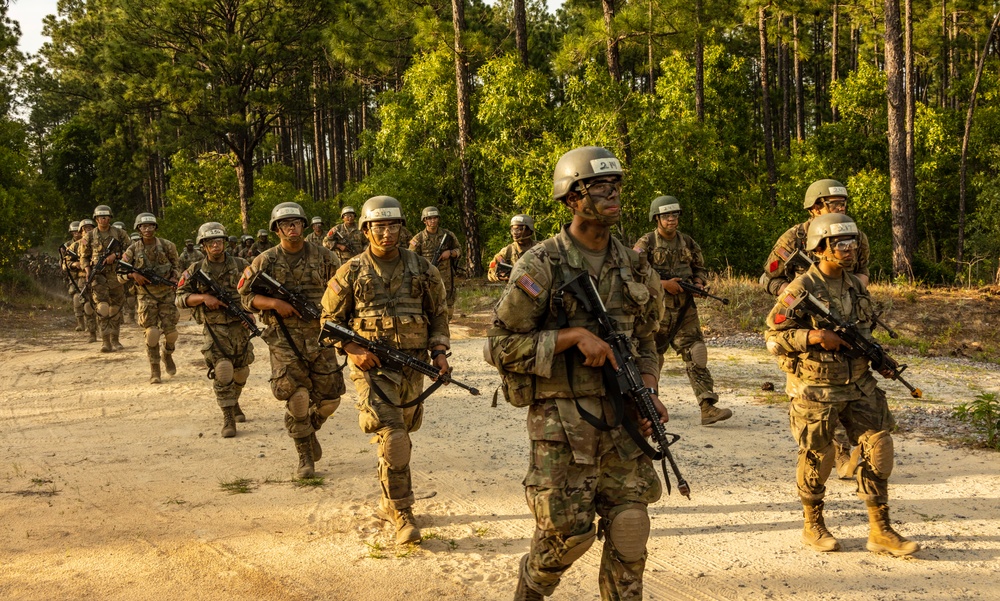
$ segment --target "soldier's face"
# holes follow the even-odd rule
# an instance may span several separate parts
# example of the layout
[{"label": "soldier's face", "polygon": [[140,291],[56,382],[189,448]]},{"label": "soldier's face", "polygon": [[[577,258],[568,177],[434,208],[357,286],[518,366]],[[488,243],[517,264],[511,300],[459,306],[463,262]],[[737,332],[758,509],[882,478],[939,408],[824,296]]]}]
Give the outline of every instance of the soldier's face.
[{"label": "soldier's face", "polygon": [[521,242],[528,240],[532,234],[531,230],[527,226],[521,225],[512,225],[510,228],[511,234],[514,241]]},{"label": "soldier's face", "polygon": [[428,217],[422,220],[425,224],[427,230],[432,233],[436,232],[439,226],[440,220],[440,216],[436,216],[432,217]]},{"label": "soldier's face", "polygon": [[74,241],[79,240],[82,236],[82,234],[80,230],[79,230],[72,232],[72,237]]},{"label": "soldier's face", "polygon": [[670,212],[672,213],[661,214],[657,216],[657,224],[661,234],[671,234],[677,230],[679,221],[680,213],[676,212]]},{"label": "soldier's face", "polygon": [[89,225],[82,226],[81,228],[84,234],[85,235],[94,229],[94,227],[95,226],[87,224]]},{"label": "soldier's face", "polygon": [[387,250],[397,247],[402,224],[400,221],[378,221],[367,224],[365,234],[372,246],[380,250]]},{"label": "soldier's face", "polygon": [[285,219],[277,223],[277,232],[279,237],[282,241],[297,242],[301,240],[305,224],[301,219]]},{"label": "soldier's face", "polygon": [[224,256],[226,243],[224,239],[219,238],[207,240],[202,242],[202,247],[210,261],[220,261]]},{"label": "soldier's face", "polygon": [[816,202],[816,210],[813,212],[815,216],[831,213],[835,213],[842,214],[846,213],[847,201],[846,197],[828,197]]},{"label": "soldier's face", "polygon": [[95,219],[99,229],[102,231],[107,231],[110,227],[111,220],[110,222],[111,217],[107,216],[99,216]]},{"label": "soldier's face", "polygon": [[835,264],[845,269],[851,269],[854,265],[856,261],[858,242],[857,238],[852,236],[846,237],[827,238],[826,247],[822,255],[822,259]]},{"label": "soldier's face", "polygon": [[355,213],[350,212],[343,214],[342,219],[343,223],[349,226],[353,226],[356,220],[356,216]]},{"label": "soldier's face", "polygon": [[[156,226],[152,224],[141,224],[138,228],[141,238],[146,242],[150,242],[155,238]],[[190,245],[187,250],[191,250]]]},{"label": "soldier's face", "polygon": [[605,176],[586,181],[584,189],[580,191],[581,197],[575,201],[572,207],[576,214],[589,220],[597,221],[605,225],[611,225],[620,221],[621,213],[620,193],[621,189],[621,178],[617,176]]},{"label": "soldier's face", "polygon": [[323,230],[322,224],[312,224],[312,229],[315,234],[320,235],[322,232],[322,228]]}]

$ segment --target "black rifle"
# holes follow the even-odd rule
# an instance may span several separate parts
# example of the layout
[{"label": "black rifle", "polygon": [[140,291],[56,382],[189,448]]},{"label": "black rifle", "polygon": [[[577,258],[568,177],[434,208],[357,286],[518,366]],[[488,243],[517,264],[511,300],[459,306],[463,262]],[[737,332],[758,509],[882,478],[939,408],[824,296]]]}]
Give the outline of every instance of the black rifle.
[{"label": "black rifle", "polygon": [[112,238],[106,247],[102,249],[97,259],[92,265],[88,276],[86,280],[85,288],[90,287],[94,279],[99,272],[104,270],[105,266],[104,263],[111,254],[116,254],[120,249],[121,244],[117,238]]},{"label": "black rifle", "polygon": [[443,252],[443,247],[449,235],[445,232],[435,252],[431,261],[432,265],[436,266],[440,260]]},{"label": "black rifle", "polygon": [[255,336],[261,336],[262,332],[257,326],[254,320],[241,306],[239,299],[227,293],[225,289],[212,279],[211,275],[206,272],[201,268],[191,274],[192,281],[196,283],[199,288],[206,290],[224,304],[223,309],[226,313],[240,320],[251,333],[251,338]]},{"label": "black rifle", "polygon": [[308,321],[321,319],[321,311],[319,307],[307,299],[304,295],[290,290],[265,272],[259,270],[251,283],[251,290],[255,293],[272,298],[276,298],[287,301],[303,319]]},{"label": "black rifle", "polygon": [[433,365],[415,358],[408,354],[381,342],[367,339],[359,335],[351,329],[327,320],[323,325],[319,339],[320,344],[328,344],[333,340],[337,340],[344,344],[353,342],[377,356],[384,368],[400,371],[404,368],[409,368],[440,382],[453,384],[468,391],[475,396],[480,395],[480,390],[453,379],[449,374],[441,375],[439,369]]},{"label": "black rifle", "polygon": [[[710,294],[704,289],[692,283],[687,282],[680,278],[676,283],[685,291],[692,295],[710,298],[719,301],[724,305],[728,305],[731,301],[729,299]],[[664,280],[670,280],[679,276],[668,275],[667,277],[663,277]]]},{"label": "black rifle", "polygon": [[498,279],[504,280],[508,280],[512,272],[513,265],[507,263],[502,261],[498,261],[495,268],[495,273]]},{"label": "black rifle", "polygon": [[897,380],[907,388],[913,398],[922,398],[922,390],[915,388],[902,377],[902,373],[908,366],[893,359],[878,342],[865,337],[859,329],[856,321],[850,323],[838,320],[830,311],[828,306],[804,289],[801,294],[790,304],[789,309],[798,309],[814,317],[834,332],[852,348],[841,352],[846,356],[855,358],[864,356],[868,358],[872,367],[887,379]]},{"label": "black rifle", "polygon": [[582,272],[561,288],[570,290],[584,309],[598,321],[601,338],[611,346],[617,366],[617,370],[607,361],[604,365],[606,387],[610,384],[616,386],[620,395],[634,403],[641,417],[650,421],[653,429],[652,439],[658,448],[651,447],[640,434],[637,427],[626,420],[623,425],[647,456],[660,461],[668,494],[672,491],[666,467],[668,461],[676,479],[679,492],[690,499],[690,487],[682,475],[668,447],[680,439],[679,435],[666,432],[660,416],[654,405],[651,394],[644,383],[632,352],[629,337],[617,331],[617,324],[609,315],[588,272]]},{"label": "black rifle", "polygon": [[169,286],[176,289],[177,285],[176,283],[155,273],[151,270],[146,268],[138,268],[123,260],[117,262],[116,272],[122,275],[128,275],[133,273],[137,273],[146,279],[151,283],[155,285],[160,285]]}]

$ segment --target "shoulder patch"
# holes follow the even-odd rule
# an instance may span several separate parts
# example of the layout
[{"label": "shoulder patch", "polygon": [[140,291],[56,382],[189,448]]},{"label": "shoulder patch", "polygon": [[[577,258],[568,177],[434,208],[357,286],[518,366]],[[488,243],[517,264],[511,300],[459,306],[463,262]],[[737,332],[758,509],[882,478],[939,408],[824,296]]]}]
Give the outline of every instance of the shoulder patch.
[{"label": "shoulder patch", "polygon": [[778,271],[780,266],[780,262],[777,260],[775,260],[768,264],[768,272],[769,274],[773,274]]},{"label": "shoulder patch", "polygon": [[780,256],[782,260],[787,261],[790,256],[791,256],[791,252],[787,249],[779,246],[775,250],[776,254]]},{"label": "shoulder patch", "polygon": [[188,273],[186,269],[181,275],[181,276],[177,283],[177,288],[183,287],[187,279],[188,275]]},{"label": "shoulder patch", "polygon": [[328,287],[335,292],[334,293],[339,295],[342,289],[342,287],[339,283],[336,278],[332,278],[329,280]]},{"label": "shoulder patch", "polygon": [[526,293],[531,299],[536,299],[541,293],[541,288],[535,280],[528,274],[524,272],[516,281],[516,285]]}]

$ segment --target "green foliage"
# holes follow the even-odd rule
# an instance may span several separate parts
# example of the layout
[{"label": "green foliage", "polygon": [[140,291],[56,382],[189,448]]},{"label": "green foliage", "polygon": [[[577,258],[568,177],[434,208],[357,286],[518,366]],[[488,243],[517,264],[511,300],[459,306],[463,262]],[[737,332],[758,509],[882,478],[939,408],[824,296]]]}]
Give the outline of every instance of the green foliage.
[{"label": "green foliage", "polygon": [[995,393],[981,393],[972,401],[961,404],[954,409],[954,416],[959,420],[970,424],[983,439],[987,446],[996,450],[1000,450],[1000,401]]}]

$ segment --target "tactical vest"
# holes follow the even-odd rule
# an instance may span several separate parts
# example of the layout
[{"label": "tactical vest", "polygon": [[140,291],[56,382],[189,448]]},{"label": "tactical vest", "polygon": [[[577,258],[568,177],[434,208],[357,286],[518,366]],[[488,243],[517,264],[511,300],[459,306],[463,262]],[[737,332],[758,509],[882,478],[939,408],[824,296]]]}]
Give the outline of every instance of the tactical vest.
[{"label": "tactical vest", "polygon": [[[120,249],[117,253],[119,257],[128,248],[130,241],[126,235],[120,230],[112,226],[107,232],[103,233],[96,227],[89,233],[88,244],[91,249],[91,256],[89,261],[92,267],[100,255],[107,246],[111,239],[115,238],[119,240],[120,245]],[[115,263],[109,265],[104,265],[97,268],[108,277],[114,279]]]},{"label": "tactical vest", "polygon": [[[226,252],[223,270],[217,276],[214,267],[219,264],[210,263],[207,258],[201,260],[191,265],[187,271],[188,277],[197,270],[202,269],[211,276],[213,281],[224,289],[235,302],[240,303],[237,285],[241,276],[244,264]],[[197,323],[222,324],[240,322],[239,318],[232,316],[221,308],[217,310],[209,310],[202,304],[193,308],[194,317]],[[209,290],[199,290],[198,293],[209,293]]]},{"label": "tactical vest", "polygon": [[132,247],[133,251],[133,265],[137,268],[148,269],[162,277],[169,277],[172,270],[173,266],[168,257],[166,248],[161,239],[156,237],[153,251],[148,254],[145,244],[140,240],[134,243]]},{"label": "tactical vest", "polygon": [[[270,248],[262,253],[263,258],[260,268],[291,291],[302,294],[312,303],[319,305],[325,290],[327,281],[321,249],[311,244],[303,244],[303,254],[294,270],[288,265],[280,245]],[[283,319],[287,327],[298,326],[303,327],[311,323],[294,316]],[[261,315],[263,323],[270,326],[278,324],[273,311],[263,311]]]},{"label": "tactical vest", "polygon": [[[651,266],[661,279],[677,277],[689,282],[693,279],[694,273],[690,263],[694,260],[694,239],[681,232],[677,232],[677,236],[672,240],[667,240],[653,231],[643,237],[646,243],[646,254]],[[680,308],[686,302],[688,293],[682,290],[678,295],[664,294],[664,303],[666,308],[671,309]]]},{"label": "tactical vest", "polygon": [[429,322],[424,309],[424,298],[429,285],[425,269],[421,270],[420,260],[415,253],[400,249],[399,259],[402,266],[401,281],[395,295],[391,294],[382,277],[378,273],[372,259],[368,253],[363,253],[350,260],[348,285],[352,286],[355,303],[354,318],[351,326],[360,335],[370,340],[383,339],[399,349],[426,349],[429,341]]}]

